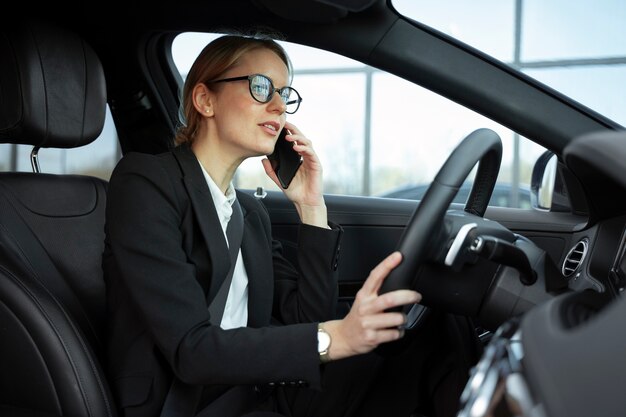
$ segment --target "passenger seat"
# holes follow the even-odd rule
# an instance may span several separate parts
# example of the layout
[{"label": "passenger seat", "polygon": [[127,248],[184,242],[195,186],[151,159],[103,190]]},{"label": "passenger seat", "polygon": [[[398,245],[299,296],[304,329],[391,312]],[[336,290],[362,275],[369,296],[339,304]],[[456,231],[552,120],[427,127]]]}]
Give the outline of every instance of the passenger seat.
[{"label": "passenger seat", "polygon": [[[104,236],[104,216],[107,182],[94,177],[74,175],[55,175],[42,173],[2,172],[0,176],[0,415],[41,416],[82,416],[99,417],[116,416],[116,411],[104,373],[105,289],[101,265]],[[35,151],[39,148],[74,148],[89,144],[99,136],[103,128],[106,108],[106,87],[102,66],[94,51],[77,35],[41,22],[29,21],[4,25],[0,34],[0,143],[33,145]]]}]

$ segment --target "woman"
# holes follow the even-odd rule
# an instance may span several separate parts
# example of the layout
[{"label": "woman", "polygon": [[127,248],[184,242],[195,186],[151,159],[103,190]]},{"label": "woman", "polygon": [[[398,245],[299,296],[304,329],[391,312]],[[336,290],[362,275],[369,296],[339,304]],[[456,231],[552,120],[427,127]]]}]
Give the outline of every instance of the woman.
[{"label": "woman", "polygon": [[[352,400],[327,390],[320,392],[322,363],[369,352],[380,344],[401,338],[404,315],[384,310],[420,301],[420,294],[405,289],[378,296],[377,291],[385,275],[401,261],[399,253],[392,254],[371,272],[347,317],[334,321],[337,280],[335,271],[341,228],[328,222],[322,187],[322,167],[310,140],[293,124],[286,122],[286,113],[296,111],[300,96],[290,86],[291,66],[285,51],[272,40],[225,35],[206,46],[190,70],[183,93],[184,126],[179,129],[176,149],[158,156],[130,153],[121,160],[110,179],[106,221],[106,246],[103,264],[107,281],[109,320],[109,371],[123,416],[156,416],[173,401],[192,405],[189,410],[215,416],[239,415],[254,410],[272,410],[299,416],[315,408],[305,404],[315,397],[337,411],[342,407],[333,405]],[[246,158],[270,154],[283,127],[291,131],[286,137],[304,160],[285,194],[294,204],[301,219],[297,270],[281,254],[280,246],[272,240],[269,216],[260,202],[233,189],[232,180],[237,168]],[[227,233],[230,217],[237,214],[240,206],[244,220],[240,249],[229,263],[229,245],[235,248]],[[278,184],[277,177],[268,159],[262,161],[267,175]],[[220,298],[220,286],[224,304],[213,310],[215,300]]]}]

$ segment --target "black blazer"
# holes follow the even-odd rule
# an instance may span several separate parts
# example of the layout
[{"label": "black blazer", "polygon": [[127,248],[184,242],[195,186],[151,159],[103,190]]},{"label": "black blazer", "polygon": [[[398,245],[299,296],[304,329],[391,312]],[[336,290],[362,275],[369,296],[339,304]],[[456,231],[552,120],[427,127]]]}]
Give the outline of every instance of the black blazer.
[{"label": "black blazer", "polygon": [[272,239],[269,216],[264,206],[253,197],[243,193],[236,193],[244,214],[242,253],[249,280],[248,327],[229,330],[210,325],[208,307],[231,266],[227,246],[210,193],[198,161],[188,145],[181,145],[172,151],[157,156],[130,152],[119,162],[110,179],[106,215],[106,235],[103,265],[107,288],[108,340],[108,368],[115,395],[126,416],[157,416],[172,381],[172,373],[188,384],[212,385],[217,384],[247,385],[281,382],[319,387],[320,376],[315,323],[334,318],[337,290],[336,268],[341,230],[335,226],[331,230],[305,225],[300,226],[298,244],[298,271],[281,254],[281,245]]}]

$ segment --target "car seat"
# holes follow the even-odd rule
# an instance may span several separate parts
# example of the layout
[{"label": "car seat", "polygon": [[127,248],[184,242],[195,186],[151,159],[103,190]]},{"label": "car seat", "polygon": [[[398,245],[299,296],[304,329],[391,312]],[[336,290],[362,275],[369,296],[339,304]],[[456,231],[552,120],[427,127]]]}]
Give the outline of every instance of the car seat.
[{"label": "car seat", "polygon": [[[116,412],[104,373],[105,289],[101,264],[104,236],[104,216],[107,182],[100,179],[83,175],[57,175],[34,172],[1,172],[0,177],[0,414],[26,416],[115,416]],[[103,129],[106,107],[106,86],[101,62],[89,45],[75,34],[41,22],[30,21],[5,24],[0,36],[0,143],[33,145],[32,161],[35,169],[38,148],[73,148],[88,144],[97,138]]]}]

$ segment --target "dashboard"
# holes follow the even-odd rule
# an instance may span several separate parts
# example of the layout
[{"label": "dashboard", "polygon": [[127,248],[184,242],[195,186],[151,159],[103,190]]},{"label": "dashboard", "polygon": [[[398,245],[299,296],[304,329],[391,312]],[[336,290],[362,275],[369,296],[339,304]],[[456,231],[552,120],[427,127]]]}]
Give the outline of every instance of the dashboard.
[{"label": "dashboard", "polygon": [[505,323],[498,328],[471,376],[462,398],[460,416],[482,416],[486,415],[552,417],[623,416],[626,404],[623,393],[626,382],[626,363],[623,359],[626,336],[623,320],[626,315],[626,298],[621,296],[626,287],[626,207],[623,196],[626,192],[626,179],[624,165],[626,158],[626,135],[624,131],[597,133],[578,138],[568,145],[563,152],[564,162],[584,188],[592,226],[577,225],[575,232],[558,237],[542,235],[534,236],[535,241],[543,240],[543,249],[549,240],[553,240],[551,258],[558,261],[560,279],[565,279],[570,290],[556,296]]},{"label": "dashboard", "polygon": [[[576,234],[571,248],[561,263],[561,269],[563,274],[568,265],[580,263],[569,272],[569,288],[578,292],[589,288],[599,292],[607,292],[614,296],[621,294],[626,286],[626,216],[622,215],[604,221],[582,233]],[[585,247],[581,253],[577,249]]]}]

